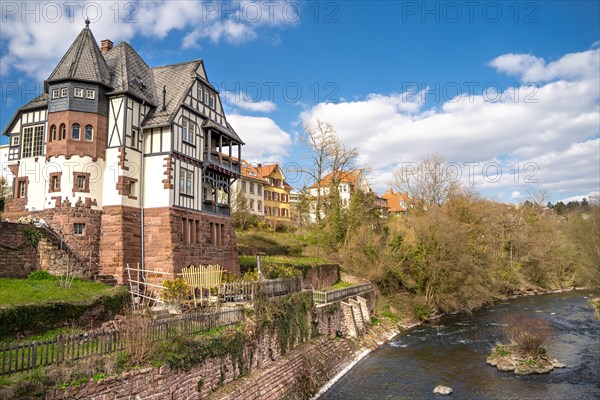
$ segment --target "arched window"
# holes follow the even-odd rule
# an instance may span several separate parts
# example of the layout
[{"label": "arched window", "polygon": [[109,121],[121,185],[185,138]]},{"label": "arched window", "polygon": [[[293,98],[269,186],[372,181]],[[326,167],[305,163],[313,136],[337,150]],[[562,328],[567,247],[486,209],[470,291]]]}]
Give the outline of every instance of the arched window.
[{"label": "arched window", "polygon": [[66,138],[66,126],[65,124],[61,124],[60,127],[60,133],[59,140],[65,140]]},{"label": "arched window", "polygon": [[57,133],[56,126],[54,125],[52,125],[50,129],[50,134],[48,140],[49,141],[55,141],[56,139],[56,131]]},{"label": "arched window", "polygon": [[93,127],[90,125],[86,125],[85,128],[84,135],[84,139],[87,141],[92,141],[93,139]]},{"label": "arched window", "polygon": [[72,139],[77,140],[81,139],[80,138],[80,125],[78,124],[73,124],[72,127]]}]

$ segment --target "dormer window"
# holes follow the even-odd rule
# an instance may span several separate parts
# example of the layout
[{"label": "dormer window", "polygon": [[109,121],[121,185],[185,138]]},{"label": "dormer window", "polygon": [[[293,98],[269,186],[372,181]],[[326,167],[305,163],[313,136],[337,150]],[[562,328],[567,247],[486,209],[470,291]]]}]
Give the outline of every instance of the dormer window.
[{"label": "dormer window", "polygon": [[145,87],[145,84],[142,78],[140,77],[142,76],[137,75],[135,79],[136,83],[141,87]]},{"label": "dormer window", "polygon": [[52,92],[52,99],[56,99],[59,98],[59,89],[53,89]]},{"label": "dormer window", "polygon": [[86,92],[86,98],[91,100],[95,99],[95,90],[91,89],[87,89]]},{"label": "dormer window", "polygon": [[68,96],[68,88],[64,87],[65,88],[61,88],[61,93],[60,97],[63,98]]},{"label": "dormer window", "polygon": [[79,87],[75,87],[74,90],[74,97],[79,98],[83,98],[84,89]]}]

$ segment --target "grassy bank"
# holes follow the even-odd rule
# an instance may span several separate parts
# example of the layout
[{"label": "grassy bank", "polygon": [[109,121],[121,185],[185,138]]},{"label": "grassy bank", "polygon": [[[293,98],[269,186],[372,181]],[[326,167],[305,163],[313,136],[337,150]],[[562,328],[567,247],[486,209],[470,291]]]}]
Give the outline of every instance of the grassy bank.
[{"label": "grassy bank", "polygon": [[0,278],[0,308],[4,308],[14,306],[28,304],[38,304],[57,301],[68,302],[86,302],[95,297],[112,294],[116,289],[108,285],[98,282],[78,280],[74,280],[72,286],[68,288],[60,287],[58,280],[40,280],[18,279]]},{"label": "grassy bank", "polygon": [[70,288],[63,288],[56,279],[0,279],[0,340],[5,342],[14,341],[25,336],[37,335],[41,338],[47,338],[63,332],[66,327],[73,328],[92,325],[106,320],[121,312],[130,300],[127,288],[119,286],[113,287],[102,283],[79,280],[75,280]]}]

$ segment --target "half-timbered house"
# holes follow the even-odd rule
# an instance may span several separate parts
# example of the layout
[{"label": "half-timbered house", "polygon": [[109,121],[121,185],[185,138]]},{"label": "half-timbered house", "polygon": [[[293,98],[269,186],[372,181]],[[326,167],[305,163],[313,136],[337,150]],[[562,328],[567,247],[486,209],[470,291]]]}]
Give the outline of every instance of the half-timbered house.
[{"label": "half-timbered house", "polygon": [[95,274],[112,274],[120,283],[126,278],[124,269],[127,264],[176,273],[189,264],[218,263],[234,273],[239,271],[235,234],[230,215],[230,185],[239,177],[242,141],[227,121],[218,92],[209,82],[203,60],[198,60],[150,68],[130,44],[122,43],[114,46],[110,40],[103,40],[99,47],[86,20],[86,25],[45,82],[44,93],[17,110],[2,133],[9,137],[8,167],[14,176],[13,198],[6,202],[4,217],[14,218],[24,214],[36,213],[83,258],[94,260]]}]

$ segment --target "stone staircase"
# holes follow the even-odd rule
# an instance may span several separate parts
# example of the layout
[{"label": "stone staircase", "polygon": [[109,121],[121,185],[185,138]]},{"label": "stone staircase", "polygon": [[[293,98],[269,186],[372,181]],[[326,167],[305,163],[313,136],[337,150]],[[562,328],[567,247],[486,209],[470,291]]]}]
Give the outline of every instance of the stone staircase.
[{"label": "stone staircase", "polygon": [[117,285],[117,281],[115,277],[112,275],[104,275],[100,274],[95,276],[95,280],[109,285],[113,286]]},{"label": "stone staircase", "polygon": [[356,296],[340,302],[343,315],[344,334],[348,336],[355,337],[362,336],[366,332],[367,326],[371,325],[371,319],[366,299],[360,296]]}]

